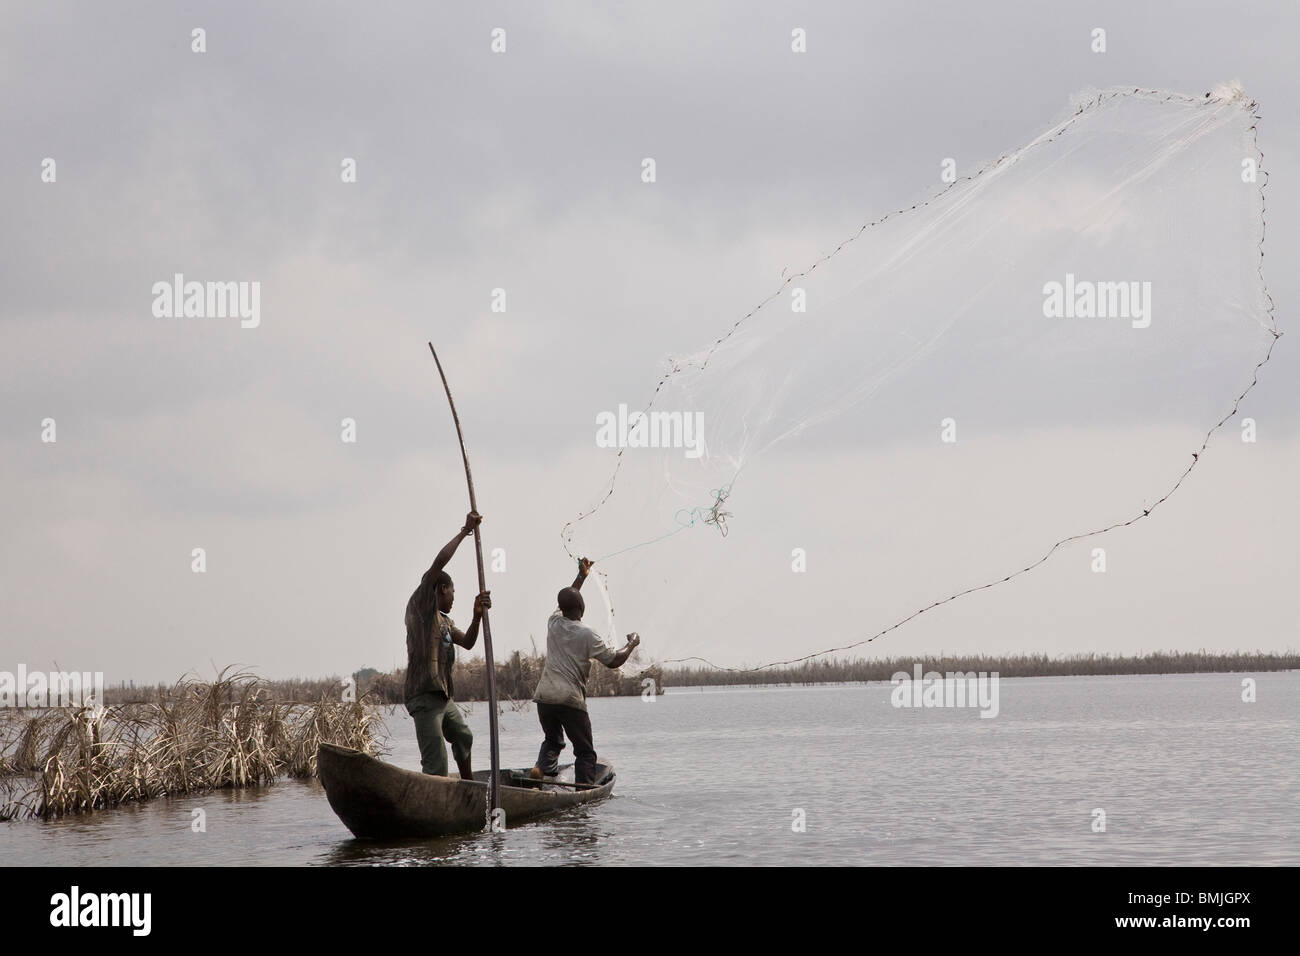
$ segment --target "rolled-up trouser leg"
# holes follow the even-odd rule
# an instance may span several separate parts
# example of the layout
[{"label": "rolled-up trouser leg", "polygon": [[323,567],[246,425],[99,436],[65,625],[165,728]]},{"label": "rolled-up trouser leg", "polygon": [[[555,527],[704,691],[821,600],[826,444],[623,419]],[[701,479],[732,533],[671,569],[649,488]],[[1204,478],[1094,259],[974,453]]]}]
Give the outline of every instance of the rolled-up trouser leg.
[{"label": "rolled-up trouser leg", "polygon": [[443,733],[443,716],[448,700],[444,694],[423,693],[406,702],[406,708],[414,720],[423,773],[432,775],[447,776],[447,764],[446,745]]},{"label": "rolled-up trouser leg", "polygon": [[442,731],[443,735],[452,747],[453,756],[458,766],[468,761],[471,755],[473,735],[456,703],[452,701],[448,701],[442,713]]},{"label": "rolled-up trouser leg", "polygon": [[554,776],[558,771],[558,758],[565,746],[564,739],[563,722],[558,712],[565,709],[556,705],[537,703],[538,718],[544,732],[544,740],[539,751],[537,765],[546,776]]}]

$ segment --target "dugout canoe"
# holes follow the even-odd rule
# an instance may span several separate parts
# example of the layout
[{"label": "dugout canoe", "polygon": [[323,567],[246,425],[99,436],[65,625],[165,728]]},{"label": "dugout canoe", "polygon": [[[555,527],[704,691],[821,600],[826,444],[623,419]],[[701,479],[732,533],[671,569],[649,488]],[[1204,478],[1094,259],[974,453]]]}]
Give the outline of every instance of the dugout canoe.
[{"label": "dugout canoe", "polygon": [[[333,811],[356,837],[364,839],[393,839],[443,836],[481,831],[485,828],[489,771],[476,772],[473,780],[435,776],[400,768],[351,748],[321,743],[317,755],[317,772]],[[529,779],[527,770],[500,770],[499,793],[507,827],[576,806],[600,800],[611,795],[616,778],[611,764],[597,764],[596,785],[583,789],[574,789],[572,764],[562,767],[558,776],[538,782]]]}]

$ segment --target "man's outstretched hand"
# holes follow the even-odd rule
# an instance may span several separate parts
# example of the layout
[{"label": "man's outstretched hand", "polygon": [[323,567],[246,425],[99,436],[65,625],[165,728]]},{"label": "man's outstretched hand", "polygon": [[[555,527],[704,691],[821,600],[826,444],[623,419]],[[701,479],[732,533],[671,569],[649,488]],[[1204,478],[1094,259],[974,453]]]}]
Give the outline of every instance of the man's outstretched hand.
[{"label": "man's outstretched hand", "polygon": [[481,524],[482,516],[474,510],[467,514],[464,525],[462,529],[466,535],[472,535],[474,531]]},{"label": "man's outstretched hand", "polygon": [[640,642],[639,634],[634,633],[627,634],[627,642],[625,646],[618,651],[606,666],[612,669],[616,669],[622,666],[630,657]]}]

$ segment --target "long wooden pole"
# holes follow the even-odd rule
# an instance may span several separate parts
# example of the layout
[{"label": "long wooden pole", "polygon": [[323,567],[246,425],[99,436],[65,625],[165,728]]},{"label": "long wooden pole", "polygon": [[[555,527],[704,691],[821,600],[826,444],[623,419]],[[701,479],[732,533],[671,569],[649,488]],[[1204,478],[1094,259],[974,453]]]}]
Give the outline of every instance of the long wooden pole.
[{"label": "long wooden pole", "polygon": [[[488,826],[494,823],[490,816],[499,808],[499,778],[500,768],[497,697],[495,685],[495,670],[488,609],[484,608],[482,615],[481,625],[483,634],[489,713],[490,737],[490,765],[491,773],[488,784]],[[468,489],[471,510],[477,512],[475,491],[461,426],[444,370],[431,341],[429,347],[434,359],[447,396],[461,449]],[[476,553],[479,591],[487,590],[481,542],[480,529],[476,526],[473,533]]]}]

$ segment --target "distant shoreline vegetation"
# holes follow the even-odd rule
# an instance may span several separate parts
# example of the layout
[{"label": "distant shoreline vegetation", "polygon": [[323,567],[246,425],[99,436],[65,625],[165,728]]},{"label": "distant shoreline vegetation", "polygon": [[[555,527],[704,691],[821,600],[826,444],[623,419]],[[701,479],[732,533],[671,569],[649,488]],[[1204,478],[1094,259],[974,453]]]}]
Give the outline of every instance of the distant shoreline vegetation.
[{"label": "distant shoreline vegetation", "polygon": [[676,667],[663,669],[662,682],[665,687],[752,685],[804,685],[834,683],[888,682],[896,672],[912,673],[918,662],[924,672],[997,672],[1002,678],[1035,677],[1267,672],[1300,669],[1300,653],[1222,653],[1168,651],[1137,655],[1081,654],[1058,657],[1043,655],[910,657],[807,661],[797,665],[756,669],[719,670],[707,667]]},{"label": "distant shoreline vegetation", "polygon": [[[1272,672],[1300,669],[1300,653],[1225,653],[1160,651],[1137,655],[1083,654],[1055,657],[1040,654],[1005,656],[939,656],[815,660],[792,666],[725,670],[700,666],[637,665],[634,660],[616,672],[593,663],[587,687],[588,697],[639,696],[651,689],[660,694],[677,687],[803,685],[887,682],[899,671],[911,674],[918,662],[924,672],[997,672],[1001,678],[1259,672]],[[504,707],[520,710],[530,701],[545,662],[544,654],[515,652],[496,666],[498,699]],[[350,676],[356,701],[400,706],[404,701],[405,668],[387,672],[366,667]],[[261,683],[279,700],[298,701],[338,700],[345,685],[342,677],[315,679],[265,680]],[[482,657],[457,660],[453,676],[456,699],[462,702],[486,701],[486,668]],[[128,689],[112,686],[105,691],[108,704],[156,700],[160,688],[144,687]]]}]

